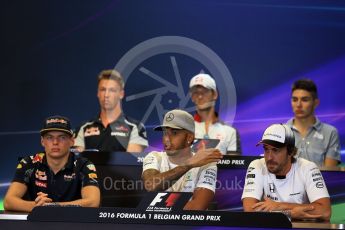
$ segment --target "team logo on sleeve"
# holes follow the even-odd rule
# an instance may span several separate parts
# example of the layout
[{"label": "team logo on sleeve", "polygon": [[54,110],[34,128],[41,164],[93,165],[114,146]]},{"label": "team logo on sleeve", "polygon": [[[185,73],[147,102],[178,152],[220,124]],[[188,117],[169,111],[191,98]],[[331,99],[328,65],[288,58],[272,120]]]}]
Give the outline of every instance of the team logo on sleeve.
[{"label": "team logo on sleeve", "polygon": [[32,159],[32,163],[34,163],[38,162],[42,163],[43,158],[45,154],[43,153],[39,153],[35,155]]},{"label": "team logo on sleeve", "polygon": [[254,185],[255,184],[254,180],[252,180],[248,179],[246,183],[246,185]]},{"label": "team logo on sleeve", "polygon": [[154,163],[155,161],[155,157],[153,156],[148,156],[144,158],[144,162],[143,166],[149,165]]},{"label": "team logo on sleeve", "polygon": [[93,164],[89,164],[88,163],[87,168],[92,171],[96,171],[95,165]]},{"label": "team logo on sleeve", "polygon": [[324,183],[320,181],[316,183],[316,187],[319,188],[323,188],[324,187]]},{"label": "team logo on sleeve", "polygon": [[100,131],[98,127],[88,127],[90,128],[86,128],[84,132],[84,135],[85,137],[92,136],[100,135]]},{"label": "team logo on sleeve", "polygon": [[217,175],[217,173],[215,169],[207,169],[205,172],[203,183],[211,185],[211,186],[215,184]]},{"label": "team logo on sleeve", "polygon": [[255,174],[247,174],[247,178],[255,178]]},{"label": "team logo on sleeve", "polygon": [[247,173],[249,173],[253,171],[254,170],[256,169],[253,167],[249,167],[247,171]]},{"label": "team logo on sleeve", "polygon": [[220,139],[218,140],[224,141],[225,138],[224,137],[221,133],[217,133],[215,137],[215,139]]},{"label": "team logo on sleeve", "polygon": [[116,126],[115,129],[116,130],[118,131],[129,132],[129,129],[123,125],[119,125],[121,126]]}]

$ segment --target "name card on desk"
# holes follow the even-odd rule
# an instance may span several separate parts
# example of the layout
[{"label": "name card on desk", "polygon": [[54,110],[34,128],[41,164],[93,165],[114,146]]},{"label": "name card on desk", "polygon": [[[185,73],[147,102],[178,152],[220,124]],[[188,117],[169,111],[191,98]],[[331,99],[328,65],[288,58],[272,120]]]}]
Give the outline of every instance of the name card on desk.
[{"label": "name card on desk", "polygon": [[[84,152],[80,155],[87,158],[97,165],[125,165],[138,166],[142,166],[143,160],[148,153],[139,153],[117,152]],[[252,160],[263,158],[259,156],[252,156],[230,155],[224,155],[222,160],[220,160],[217,164],[219,168],[225,168],[223,169],[230,168],[247,168]]]},{"label": "name card on desk", "polygon": [[229,155],[224,155],[222,159],[217,163],[218,168],[225,169],[238,169],[240,168],[247,169],[250,163],[254,160],[262,158],[263,157],[257,156],[247,156]]},{"label": "name card on desk", "polygon": [[149,153],[140,153],[118,152],[100,152],[87,151],[80,153],[80,155],[87,158],[92,161],[95,165],[123,165],[138,166],[142,166],[143,158]]}]

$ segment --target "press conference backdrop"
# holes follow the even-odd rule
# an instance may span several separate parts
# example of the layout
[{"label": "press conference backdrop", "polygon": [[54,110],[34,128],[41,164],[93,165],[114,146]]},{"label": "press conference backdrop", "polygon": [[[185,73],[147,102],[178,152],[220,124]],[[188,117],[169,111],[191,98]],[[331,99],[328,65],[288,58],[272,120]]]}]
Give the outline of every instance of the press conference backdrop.
[{"label": "press conference backdrop", "polygon": [[292,115],[290,101],[291,85],[297,78],[306,77],[313,79],[318,86],[321,103],[316,112],[320,120],[338,127],[343,149],[345,145],[345,106],[344,102],[345,48],[345,1],[331,1],[215,0],[161,1],[157,0],[137,1],[106,0],[102,1],[60,1],[56,2],[38,1],[32,2],[6,1],[1,4],[1,34],[0,38],[1,56],[0,136],[1,150],[0,196],[4,194],[13,175],[18,157],[41,151],[39,130],[45,117],[55,114],[65,115],[71,119],[74,127],[97,115],[98,109],[96,76],[101,70],[115,67],[123,73],[126,83],[126,95],[122,104],[125,113],[146,124],[150,146],[149,150],[161,148],[161,134],[153,132],[152,127],[160,123],[164,112],[175,107],[184,108],[193,113],[192,105],[188,93],[188,83],[191,77],[200,72],[210,73],[216,79],[219,93],[217,104],[220,118],[237,128],[241,136],[243,155],[258,155],[263,151],[255,146],[265,128],[272,123],[286,122]]}]

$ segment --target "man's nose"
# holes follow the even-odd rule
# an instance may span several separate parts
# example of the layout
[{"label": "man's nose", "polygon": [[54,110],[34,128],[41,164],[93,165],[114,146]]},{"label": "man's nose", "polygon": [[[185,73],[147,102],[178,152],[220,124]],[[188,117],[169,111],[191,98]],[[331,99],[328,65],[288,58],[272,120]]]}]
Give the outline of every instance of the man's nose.
[{"label": "man's nose", "polygon": [[265,150],[265,155],[268,160],[271,159],[272,159],[273,153],[272,155],[272,150]]},{"label": "man's nose", "polygon": [[301,100],[297,100],[296,104],[298,105],[296,106],[301,106],[302,105]]},{"label": "man's nose", "polygon": [[53,137],[53,144],[55,145],[59,143],[59,137]]},{"label": "man's nose", "polygon": [[163,139],[164,143],[169,143],[170,141],[169,135],[167,134],[163,134]]}]

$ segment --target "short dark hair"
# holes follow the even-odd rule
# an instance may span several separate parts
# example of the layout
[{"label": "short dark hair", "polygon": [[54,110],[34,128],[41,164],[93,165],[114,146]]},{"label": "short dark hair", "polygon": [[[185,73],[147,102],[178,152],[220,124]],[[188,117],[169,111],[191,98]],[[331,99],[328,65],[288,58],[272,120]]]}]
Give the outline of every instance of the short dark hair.
[{"label": "short dark hair", "polygon": [[117,70],[113,69],[108,69],[110,70],[105,70],[101,71],[99,75],[98,76],[98,85],[101,80],[113,80],[117,82],[120,85],[121,89],[124,89],[124,83],[123,79],[121,75]]},{"label": "short dark hair", "polygon": [[292,86],[292,93],[296,90],[300,89],[305,90],[311,93],[311,94],[314,100],[318,98],[317,87],[315,83],[310,79],[300,79],[296,81],[295,81]]},{"label": "short dark hair", "polygon": [[287,149],[288,155],[291,155],[291,161],[293,164],[296,160],[296,156],[298,152],[298,150],[295,146],[291,147],[288,147],[287,145]]}]

